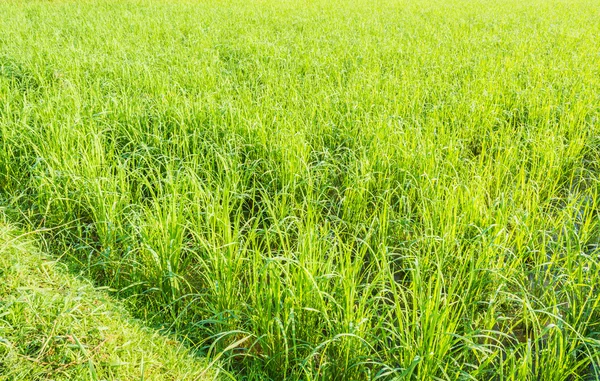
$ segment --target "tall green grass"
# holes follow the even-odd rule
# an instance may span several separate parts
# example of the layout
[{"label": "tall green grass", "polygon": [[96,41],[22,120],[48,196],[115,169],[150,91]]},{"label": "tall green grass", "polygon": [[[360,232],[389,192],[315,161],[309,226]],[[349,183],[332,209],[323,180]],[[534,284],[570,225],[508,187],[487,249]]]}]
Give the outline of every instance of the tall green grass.
[{"label": "tall green grass", "polygon": [[190,0],[4,1],[0,6],[0,192],[14,219],[35,226],[56,228],[46,237],[50,250],[100,284],[110,286],[141,317],[172,330],[241,378],[316,380],[442,379],[559,380],[600,378],[599,224],[600,88],[600,3],[590,0],[422,1],[194,1]]}]

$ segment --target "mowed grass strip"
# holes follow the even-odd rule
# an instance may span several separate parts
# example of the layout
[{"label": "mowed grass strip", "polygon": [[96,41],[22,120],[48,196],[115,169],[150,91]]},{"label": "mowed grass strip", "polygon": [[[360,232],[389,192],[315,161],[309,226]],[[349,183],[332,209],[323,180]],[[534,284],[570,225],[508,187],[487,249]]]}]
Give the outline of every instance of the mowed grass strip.
[{"label": "mowed grass strip", "polygon": [[95,289],[92,285],[66,273],[64,268],[47,255],[41,253],[32,233],[22,234],[0,220],[0,272],[2,279],[0,286],[0,380],[157,380],[213,380],[217,372],[209,370],[204,359],[195,356],[174,340],[156,333],[130,318],[127,312],[103,292]]},{"label": "mowed grass strip", "polygon": [[46,228],[45,249],[88,278],[117,291],[137,317],[166,328],[242,379],[338,380],[437,379],[562,380],[600,378],[600,223],[600,22],[600,2],[590,0],[308,1],[205,1],[201,0],[51,1],[0,1],[0,191],[9,216],[32,229]]}]

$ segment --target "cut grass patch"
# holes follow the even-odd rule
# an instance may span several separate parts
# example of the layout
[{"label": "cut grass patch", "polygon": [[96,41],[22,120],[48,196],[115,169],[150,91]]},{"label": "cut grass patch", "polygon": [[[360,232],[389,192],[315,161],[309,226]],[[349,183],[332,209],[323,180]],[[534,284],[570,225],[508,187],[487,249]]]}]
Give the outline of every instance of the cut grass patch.
[{"label": "cut grass patch", "polygon": [[88,283],[69,274],[53,260],[40,252],[31,235],[20,235],[0,220],[0,380],[137,380],[205,380],[214,379],[214,372],[208,371],[206,362],[201,358],[196,357],[179,343],[146,328],[131,319],[125,311],[104,292],[96,289]]}]

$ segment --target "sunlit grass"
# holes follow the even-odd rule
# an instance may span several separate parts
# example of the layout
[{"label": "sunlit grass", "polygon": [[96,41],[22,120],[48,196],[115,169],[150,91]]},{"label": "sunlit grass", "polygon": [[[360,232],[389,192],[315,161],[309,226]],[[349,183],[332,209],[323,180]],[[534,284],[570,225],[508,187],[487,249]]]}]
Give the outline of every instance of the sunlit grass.
[{"label": "sunlit grass", "polygon": [[599,234],[600,76],[600,3],[593,1],[347,1],[224,1],[106,1],[0,2],[0,191],[15,222],[56,229],[46,237],[48,249],[97,283],[111,287],[148,323],[161,324],[235,374],[248,379],[452,379],[560,380],[600,378]]},{"label": "sunlit grass", "polygon": [[201,359],[193,355],[174,340],[142,328],[139,323],[132,320],[120,306],[88,283],[67,274],[50,258],[40,253],[34,239],[36,232],[20,233],[6,224],[0,210],[0,272],[2,279],[0,290],[0,380],[153,380],[157,381],[176,380],[213,380],[216,375]]}]

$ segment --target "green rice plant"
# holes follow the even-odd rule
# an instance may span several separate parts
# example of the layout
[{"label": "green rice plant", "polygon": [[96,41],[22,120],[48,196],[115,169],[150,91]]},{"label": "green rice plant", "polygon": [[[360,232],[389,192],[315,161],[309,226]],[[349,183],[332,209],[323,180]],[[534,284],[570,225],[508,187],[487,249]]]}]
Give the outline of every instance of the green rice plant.
[{"label": "green rice plant", "polygon": [[0,6],[0,80],[0,199],[11,219],[32,229],[44,228],[45,248],[75,271],[112,290],[141,320],[170,332],[240,379],[341,380],[420,379],[583,380],[600,378],[598,217],[600,84],[599,4],[590,0],[463,1],[310,1],[301,3],[278,0],[209,2],[200,0],[4,1]]}]

